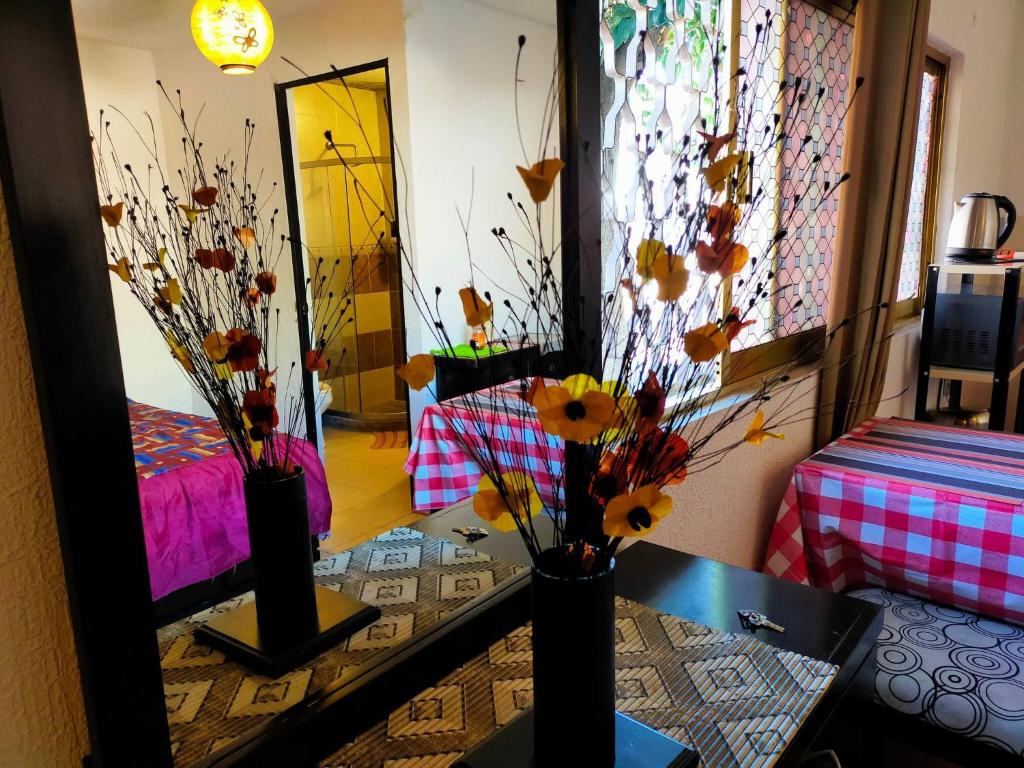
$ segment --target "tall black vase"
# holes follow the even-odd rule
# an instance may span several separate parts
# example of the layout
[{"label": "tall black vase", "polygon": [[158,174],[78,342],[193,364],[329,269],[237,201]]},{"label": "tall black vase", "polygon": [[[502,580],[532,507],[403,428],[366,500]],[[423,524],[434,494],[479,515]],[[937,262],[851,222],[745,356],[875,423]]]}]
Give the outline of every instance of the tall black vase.
[{"label": "tall black vase", "polygon": [[285,652],[318,634],[318,619],[305,478],[302,469],[298,468],[295,474],[283,478],[275,471],[258,470],[244,477],[244,486],[251,559],[255,575],[255,602],[260,642],[270,654]]},{"label": "tall black vase", "polygon": [[616,763],[614,559],[604,571],[579,574],[568,567],[565,548],[554,548],[542,552],[536,560],[532,573],[533,614],[534,736],[534,760],[537,768],[578,765],[594,768],[612,768]]}]

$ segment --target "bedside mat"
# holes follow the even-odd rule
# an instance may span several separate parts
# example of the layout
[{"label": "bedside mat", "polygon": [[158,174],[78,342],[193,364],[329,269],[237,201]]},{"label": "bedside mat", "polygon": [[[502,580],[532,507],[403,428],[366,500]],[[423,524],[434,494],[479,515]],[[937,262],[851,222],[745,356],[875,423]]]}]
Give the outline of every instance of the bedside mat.
[{"label": "bedside mat", "polygon": [[227,745],[231,741],[399,644],[428,629],[450,614],[523,570],[523,566],[493,559],[490,555],[406,528],[397,528],[347,551],[317,562],[314,567],[316,582],[381,607],[383,618],[294,671],[276,679],[253,674],[246,667],[225,659],[223,654],[193,641],[192,630],[211,616],[253,599],[252,591],[157,631],[172,746],[176,765],[185,766]]},{"label": "bedside mat", "polygon": [[[721,633],[620,598],[616,600],[617,710],[699,750],[703,766],[772,766],[837,674],[839,667],[767,645],[750,635]],[[529,624],[511,633],[479,656],[392,712],[389,716],[321,763],[321,768],[448,768],[469,749],[532,705],[532,659]]]}]

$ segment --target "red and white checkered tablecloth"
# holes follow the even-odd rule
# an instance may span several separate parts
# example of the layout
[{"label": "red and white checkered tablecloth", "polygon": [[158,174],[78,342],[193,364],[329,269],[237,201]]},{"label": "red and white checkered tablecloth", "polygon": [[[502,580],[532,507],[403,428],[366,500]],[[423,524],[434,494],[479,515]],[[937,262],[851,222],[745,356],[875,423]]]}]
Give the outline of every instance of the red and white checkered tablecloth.
[{"label": "red and white checkered tablecloth", "polygon": [[895,419],[871,419],[796,466],[771,535],[763,571],[784,578],[840,591],[863,585],[878,585],[1013,622],[1024,623],[1024,436],[970,430]]},{"label": "red and white checkered tablecloth", "polygon": [[[552,504],[556,490],[561,498],[561,481],[564,447],[561,438],[545,433],[536,418],[534,409],[522,400],[519,394],[521,384],[517,381],[428,406],[424,411],[411,445],[405,469],[413,478],[413,508],[419,512],[443,508],[472,496],[483,473],[460,441],[459,432],[473,441],[471,445],[481,445],[483,436],[495,438],[491,442],[498,452],[499,463],[510,470],[525,465],[536,484],[539,495],[546,504]],[[468,398],[473,398],[471,411],[467,404]]]}]

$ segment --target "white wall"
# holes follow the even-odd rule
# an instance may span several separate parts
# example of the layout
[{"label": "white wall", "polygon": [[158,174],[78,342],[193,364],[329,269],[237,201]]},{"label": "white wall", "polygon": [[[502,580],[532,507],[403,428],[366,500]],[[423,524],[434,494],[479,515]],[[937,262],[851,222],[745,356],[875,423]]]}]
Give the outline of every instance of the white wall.
[{"label": "white wall", "polygon": [[[937,209],[937,253],[942,256],[954,202],[968,192],[981,191],[1004,194],[1024,210],[1024,154],[1020,147],[1024,115],[1024,60],[1021,56],[1020,42],[1024,33],[1024,3],[1020,0],[932,0],[929,24],[929,42],[951,57],[943,146],[942,170]],[[1024,224],[1022,220],[1007,245],[1024,250]]]},{"label": "white wall", "polygon": [[[942,260],[955,201],[971,191],[985,191],[1008,195],[1021,209],[1022,218],[1007,245],[1024,251],[1024,153],[1019,148],[1024,121],[1024,61],[1019,54],[1019,42],[1024,36],[1024,0],[932,0],[928,35],[929,43],[950,57],[936,216],[936,260]],[[899,329],[892,343],[884,395],[887,400],[880,405],[879,414],[913,418],[920,334],[918,324]],[[969,408],[987,408],[991,387],[971,383],[964,388],[963,405]],[[933,386],[928,401],[934,403],[935,391]],[[1010,414],[1015,401],[1011,396]]]},{"label": "white wall", "polygon": [[[533,206],[515,166],[535,163],[542,132],[542,115],[555,67],[556,40],[554,0],[548,4],[549,17],[542,21],[515,13],[528,8],[537,17],[539,3],[510,0],[502,4],[508,13],[465,0],[406,0],[406,31],[412,161],[408,164],[416,193],[411,200],[416,228],[413,244],[420,283],[432,302],[435,285],[442,288],[442,318],[454,343],[468,342],[469,334],[456,291],[470,282],[467,248],[455,206],[467,217],[472,202],[469,235],[473,258],[481,268],[475,275],[479,292],[492,291],[497,326],[508,314],[501,301],[523,296],[514,271],[489,230],[503,226],[512,237],[525,242],[526,234],[506,196],[509,191],[532,212]],[[519,145],[513,102],[518,35],[528,37],[520,71],[520,119],[527,158]],[[407,347],[410,355],[437,347],[428,323],[418,320],[420,344],[415,346],[412,333]],[[429,395],[426,391],[412,394],[413,424]],[[547,156],[558,155],[557,122],[547,139]],[[558,186],[544,206],[546,216],[557,216]],[[560,236],[546,217],[544,238],[557,242]],[[407,302],[406,315],[409,328],[418,321],[415,309]]]},{"label": "white wall", "polygon": [[[102,120],[110,123],[109,133],[123,163],[130,163],[141,180],[148,178],[144,169],[153,162],[126,120],[131,120],[149,141],[150,135],[145,112],[154,118],[157,143],[157,153],[164,166],[164,137],[155,81],[156,75],[152,52],[79,38],[78,46],[91,133],[98,136],[102,128],[100,110],[105,110]],[[127,397],[142,402],[180,412],[193,412],[193,390],[186,377],[171,357],[165,342],[148,315],[121,280],[111,273],[111,283]],[[115,105],[128,119],[117,114],[110,106]],[[159,182],[154,182],[154,191],[159,192]],[[112,143],[104,136],[104,145]]]}]

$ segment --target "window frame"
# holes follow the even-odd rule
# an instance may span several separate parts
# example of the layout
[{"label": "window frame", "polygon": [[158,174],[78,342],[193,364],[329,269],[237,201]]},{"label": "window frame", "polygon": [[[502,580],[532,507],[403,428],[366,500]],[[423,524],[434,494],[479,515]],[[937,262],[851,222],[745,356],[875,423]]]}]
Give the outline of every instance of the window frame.
[{"label": "window frame", "polygon": [[[937,76],[938,82],[930,134],[930,144],[932,151],[927,164],[925,195],[925,208],[917,293],[914,297],[895,302],[894,321],[906,320],[920,315],[923,307],[928,268],[935,260],[937,226],[936,211],[942,160],[946,100],[950,58],[931,46],[927,46],[923,72]],[[905,212],[909,215],[910,198],[908,194]],[[901,250],[899,266],[901,270],[903,254]],[[896,278],[897,284],[900,278],[897,272]]]},{"label": "window frame", "polygon": [[[721,355],[720,389],[751,378],[800,358],[809,362],[819,359],[824,355],[827,323],[774,339],[751,347],[735,350],[728,348]],[[848,0],[803,0],[818,9],[854,27],[856,18],[856,4]],[[722,312],[724,317],[732,305],[732,277],[723,283],[722,298]],[[735,21],[737,33],[741,9],[739,0],[732,0],[732,17]],[[730,65],[735,72],[739,65],[739,45],[733,45]],[[781,0],[781,12],[789,23],[789,0]],[[730,90],[731,103],[736,104],[735,83],[734,78]],[[781,180],[782,165],[781,159],[777,166],[777,178]]]}]

